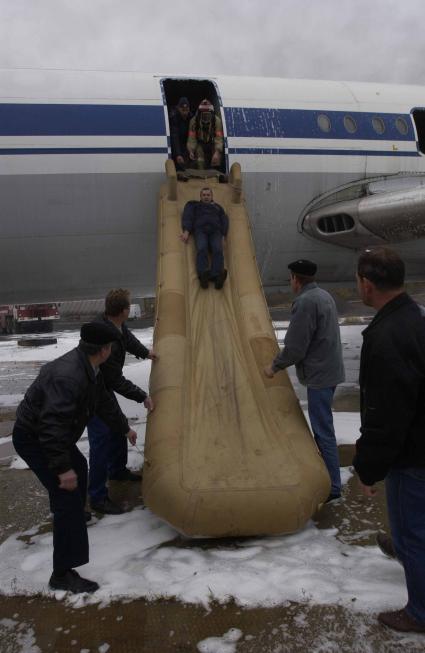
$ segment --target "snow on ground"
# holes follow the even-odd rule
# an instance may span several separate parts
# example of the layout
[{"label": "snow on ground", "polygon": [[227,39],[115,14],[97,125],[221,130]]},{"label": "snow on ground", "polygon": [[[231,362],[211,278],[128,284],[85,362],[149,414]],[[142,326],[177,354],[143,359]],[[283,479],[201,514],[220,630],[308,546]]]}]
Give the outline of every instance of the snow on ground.
[{"label": "snow on ground", "polygon": [[[406,603],[406,592],[402,568],[395,562],[384,557],[377,547],[361,547],[343,543],[336,539],[336,529],[318,530],[311,521],[301,532],[286,536],[253,538],[208,548],[175,546],[172,541],[178,533],[146,509],[137,508],[122,515],[104,517],[89,527],[91,562],[79,570],[85,576],[99,582],[102,587],[92,596],[68,596],[68,601],[77,607],[96,602],[106,605],[114,599],[144,597],[150,599],[174,597],[182,601],[207,606],[213,600],[226,603],[232,596],[238,604],[246,607],[283,605],[287,601],[324,604],[337,604],[362,612],[396,608]],[[0,547],[0,586],[4,594],[24,594],[49,593],[47,582],[51,572],[52,534],[37,534],[33,529],[27,533],[11,536]],[[64,592],[55,592],[57,599],[63,599]]]},{"label": "snow on ground", "polygon": [[[38,347],[23,347],[17,346],[17,337],[13,336],[4,340],[0,341],[0,362],[12,361],[16,362],[35,361],[46,362],[62,355],[78,345],[79,339],[79,332],[75,330],[50,333],[46,337],[57,337],[57,344]],[[139,340],[148,347],[152,347],[153,327],[146,329],[136,329],[132,331]],[[28,334],[28,338],[33,337]]]},{"label": "snow on ground", "polygon": [[5,642],[7,638],[9,648],[6,650],[11,651],[20,651],[23,653],[41,653],[40,648],[35,643],[35,635],[33,630],[29,625],[24,622],[19,622],[14,619],[2,618],[0,621],[0,641]]},{"label": "snow on ground", "polygon": [[[336,530],[318,530],[311,521],[297,534],[277,537],[259,537],[203,548],[196,546],[181,547],[172,544],[178,533],[146,509],[137,508],[122,515],[102,517],[89,527],[91,562],[81,569],[82,574],[99,582],[101,588],[92,596],[71,596],[66,599],[77,607],[89,602],[109,603],[113,599],[143,597],[175,597],[183,601],[207,606],[213,600],[224,602],[233,597],[238,604],[248,607],[282,605],[289,601],[340,605],[364,612],[395,608],[406,603],[406,594],[403,571],[397,563],[384,557],[376,547],[361,547],[341,542],[336,537]],[[51,572],[52,534],[34,530],[10,536],[0,547],[0,589],[6,594],[49,592],[47,582]],[[141,405],[119,398],[123,409],[140,435],[137,448],[131,452],[130,466],[140,468],[145,426],[145,409]],[[350,413],[335,413],[335,422],[339,443],[354,442],[358,435],[358,415]],[[39,360],[50,360],[78,344],[74,333],[59,335],[58,344],[38,350]],[[234,651],[238,637],[232,630],[217,641],[204,640],[198,644],[198,651]],[[124,374],[147,390],[150,361],[127,365]],[[0,360],[7,355],[13,360],[30,352],[18,350],[16,345],[10,349],[0,346]],[[152,330],[144,330],[135,333],[148,347],[151,342]],[[79,443],[84,454],[88,455],[88,443],[85,436]],[[353,472],[345,467],[341,472],[344,484]],[[64,592],[55,592],[56,598],[63,599]]]},{"label": "snow on ground", "polygon": [[236,628],[232,628],[221,637],[211,637],[201,641],[197,644],[197,648],[200,653],[236,653],[237,642],[242,636],[242,631]]}]

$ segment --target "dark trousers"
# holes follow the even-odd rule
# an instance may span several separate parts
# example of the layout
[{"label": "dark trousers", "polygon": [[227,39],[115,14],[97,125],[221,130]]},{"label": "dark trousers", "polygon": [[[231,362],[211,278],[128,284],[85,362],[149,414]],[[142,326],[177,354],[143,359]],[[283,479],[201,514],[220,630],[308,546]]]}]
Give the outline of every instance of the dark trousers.
[{"label": "dark trousers", "polygon": [[425,483],[425,468],[408,468],[404,469],[392,469],[385,479],[387,506],[394,547],[398,558],[402,562],[404,569],[408,594],[408,602],[406,606],[406,611],[421,624],[425,625]]},{"label": "dark trousers", "polygon": [[91,502],[95,503],[105,499],[108,495],[106,484],[108,476],[112,478],[117,474],[126,468],[128,457],[128,448],[127,439],[121,434],[114,433],[99,417],[95,416],[89,420],[87,428],[90,447],[89,460],[89,486],[88,490]]},{"label": "dark trousers", "polygon": [[224,267],[223,244],[223,237],[221,233],[217,231],[210,234],[205,233],[202,231],[195,231],[194,235],[197,252],[196,263],[196,267],[198,276],[209,269],[209,252],[211,252],[211,264],[210,277],[214,278],[223,272]]},{"label": "dark trousers", "polygon": [[338,451],[333,422],[332,405],[335,387],[316,389],[307,387],[308,409],[309,416],[315,440],[329,473],[331,481],[331,494],[341,494],[341,483],[339,459]]},{"label": "dark trousers", "polygon": [[78,476],[77,490],[69,491],[59,488],[59,479],[48,467],[46,457],[38,440],[29,433],[15,426],[13,433],[13,442],[15,449],[19,455],[36,475],[48,492],[51,510],[53,514],[53,568],[59,572],[86,564],[89,560],[89,548],[87,530],[84,511],[87,489],[87,463],[85,458],[78,449],[76,445],[72,445],[69,450],[72,468]]}]

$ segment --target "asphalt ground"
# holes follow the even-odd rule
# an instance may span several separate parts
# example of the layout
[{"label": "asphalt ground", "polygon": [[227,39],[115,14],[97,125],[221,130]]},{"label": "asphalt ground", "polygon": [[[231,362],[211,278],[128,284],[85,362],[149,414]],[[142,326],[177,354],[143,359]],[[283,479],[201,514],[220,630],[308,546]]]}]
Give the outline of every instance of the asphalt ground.
[{"label": "asphalt ground", "polygon": [[[233,627],[244,633],[231,648],[210,648],[211,653],[388,653],[417,653],[425,651],[425,636],[397,634],[378,624],[375,616],[362,611],[359,605],[356,612],[335,605],[311,605],[308,601],[269,608],[244,609],[232,602],[225,604],[212,604],[209,609],[172,600],[147,601],[143,599],[115,602],[105,607],[95,605],[77,609],[48,596],[2,595],[0,587],[0,653],[76,653],[186,653],[198,651],[197,644],[208,637],[221,637]],[[0,466],[0,543],[10,535],[36,527],[43,533],[51,529],[51,523],[46,493],[29,470],[14,470],[7,468],[7,455]],[[336,529],[336,537],[347,544],[365,546],[374,545],[377,531],[387,531],[384,490],[382,486],[376,500],[370,501],[361,496],[354,477],[345,485],[343,499],[324,506],[314,519],[319,529]],[[357,340],[343,343],[347,382],[337,390],[334,410],[358,411],[358,390],[357,381],[361,335]],[[37,373],[40,364],[30,363],[9,363],[0,367],[0,395],[22,393]],[[113,499],[126,502],[128,509],[141,504],[140,487],[136,484],[111,484],[110,492]],[[168,545],[183,547],[203,547],[232,546],[232,541],[189,540],[178,537]],[[10,434],[14,417],[14,407],[1,406],[0,411],[0,440]],[[341,466],[350,465],[354,447],[346,445],[339,448]],[[301,401],[305,401],[304,391],[290,374]]]}]

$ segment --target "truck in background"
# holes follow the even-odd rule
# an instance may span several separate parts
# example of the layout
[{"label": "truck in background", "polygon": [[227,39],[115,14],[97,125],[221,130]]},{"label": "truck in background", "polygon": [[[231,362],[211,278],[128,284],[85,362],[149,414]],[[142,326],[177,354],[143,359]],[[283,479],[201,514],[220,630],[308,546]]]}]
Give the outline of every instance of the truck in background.
[{"label": "truck in background", "polygon": [[28,304],[6,305],[0,305],[0,332],[5,334],[51,332],[55,321],[60,319],[58,303],[47,303],[45,304]]}]

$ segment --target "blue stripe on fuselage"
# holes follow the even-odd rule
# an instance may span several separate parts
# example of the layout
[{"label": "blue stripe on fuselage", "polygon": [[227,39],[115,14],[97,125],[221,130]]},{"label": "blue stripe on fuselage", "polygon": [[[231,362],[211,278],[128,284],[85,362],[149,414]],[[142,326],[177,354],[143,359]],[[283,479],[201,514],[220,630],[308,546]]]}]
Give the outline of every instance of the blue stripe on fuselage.
[{"label": "blue stripe on fuselage", "polygon": [[163,105],[102,105],[80,104],[6,104],[0,103],[0,136],[96,136],[107,135],[162,136],[166,135]]},{"label": "blue stripe on fuselage", "polygon": [[[252,108],[234,108],[225,107],[227,137],[276,138],[340,139],[361,140],[381,140],[414,141],[415,137],[410,114],[374,113],[362,112],[315,110]],[[317,122],[319,114],[326,114],[330,120],[331,126],[330,131],[326,132],[321,131]],[[386,126],[383,134],[377,134],[373,128],[371,120],[376,117],[381,118]],[[354,133],[348,132],[344,126],[344,116],[350,116],[356,121],[357,129]],[[395,125],[396,118],[403,118],[409,127],[406,135],[400,134]]]},{"label": "blue stripe on fuselage", "polygon": [[[322,139],[393,141],[416,141],[410,114],[401,114],[290,109],[282,109],[225,107],[227,137]],[[0,136],[166,136],[164,112],[162,105],[36,104],[16,103],[0,103]],[[326,114],[331,122],[330,132],[321,132],[316,121],[321,113]],[[385,130],[383,134],[376,134],[371,122],[373,117],[379,117],[385,122]],[[355,133],[348,132],[344,126],[344,118],[348,114],[356,121],[357,129]],[[402,118],[407,122],[408,130],[406,135],[400,134],[395,125],[396,118]]]}]

